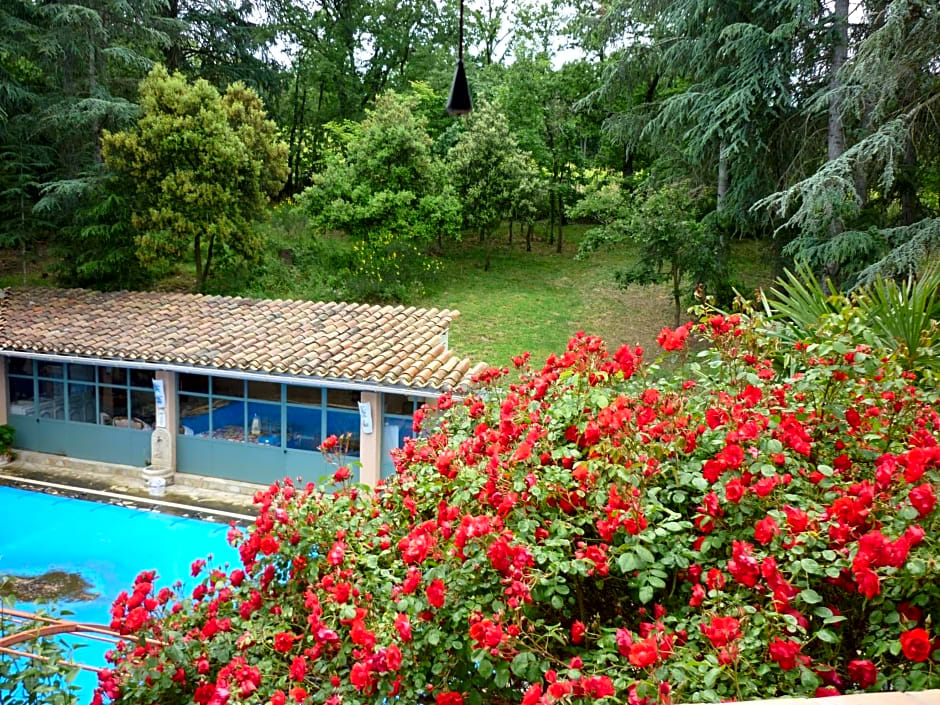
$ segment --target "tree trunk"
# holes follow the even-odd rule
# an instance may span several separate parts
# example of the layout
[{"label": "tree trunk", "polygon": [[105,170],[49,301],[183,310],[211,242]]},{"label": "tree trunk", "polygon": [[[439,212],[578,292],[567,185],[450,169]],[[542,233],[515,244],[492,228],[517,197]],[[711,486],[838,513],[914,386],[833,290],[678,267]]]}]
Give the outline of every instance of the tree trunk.
[{"label": "tree trunk", "polygon": [[842,115],[843,102],[841,81],[839,74],[847,58],[848,46],[848,26],[849,0],[835,0],[835,6],[833,14],[833,22],[836,38],[832,50],[830,66],[827,144],[828,161],[831,161],[841,156],[845,151],[845,136]]},{"label": "tree trunk", "polygon": [[904,153],[902,157],[900,173],[898,180],[898,186],[900,205],[900,217],[901,225],[908,226],[912,224],[918,219],[917,176],[917,158],[913,142],[909,137],[906,144]]},{"label": "tree trunk", "polygon": [[534,223],[529,222],[527,226],[526,233],[526,251],[531,253],[531,246]]},{"label": "tree trunk", "polygon": [[288,179],[285,185],[285,190],[288,194],[292,194],[296,192],[295,162],[298,157],[296,146],[296,140],[298,121],[299,116],[298,105],[300,73],[300,60],[298,60],[298,64],[295,76],[295,81],[293,93],[293,112],[288,144]]},{"label": "tree trunk", "polygon": [[557,203],[559,217],[558,220],[558,235],[556,245],[556,253],[561,253],[563,246],[563,230],[562,230],[564,219],[564,203],[562,194],[559,192],[557,196],[558,205]]},{"label": "tree trunk", "polygon": [[624,150],[624,155],[621,169],[622,171],[622,179],[625,185],[634,172],[634,154],[628,145]]},{"label": "tree trunk", "polygon": [[681,308],[681,292],[680,288],[681,280],[681,274],[679,268],[673,264],[672,271],[673,295],[675,307],[674,316],[674,327],[678,327],[680,324]]},{"label": "tree trunk", "polygon": [[196,278],[196,292],[201,291],[203,280],[202,272],[201,235],[197,232],[194,239],[194,254]]},{"label": "tree trunk", "polygon": [[[182,47],[178,36],[172,39],[164,51],[164,61],[167,69],[170,74],[180,69],[182,62]],[[164,5],[165,10],[162,14],[163,17],[176,20],[179,19],[180,5],[179,0],[170,0]]]},{"label": "tree trunk", "polygon": [[555,207],[554,190],[554,185],[549,191],[549,238],[548,242],[550,245],[554,243]]},{"label": "tree trunk", "polygon": [[207,251],[205,266],[203,274],[201,278],[201,287],[207,280],[209,275],[213,251],[213,247],[215,239],[215,234],[210,235],[209,245]]},{"label": "tree trunk", "polygon": [[717,210],[722,210],[725,204],[725,200],[730,187],[730,174],[728,166],[727,153],[726,145],[722,142],[719,148],[718,170],[717,181]]},{"label": "tree trunk", "polygon": [[[721,212],[727,208],[727,195],[730,189],[730,171],[726,145],[723,141],[719,147],[719,152],[717,182],[717,196],[716,211]],[[729,245],[725,231],[726,227],[723,218],[718,218],[718,237],[716,245],[716,260],[719,277],[724,278],[728,260],[728,253]]]},{"label": "tree trunk", "polygon": [[[848,26],[849,0],[836,0],[832,17],[836,37],[832,49],[830,67],[827,142],[827,154],[829,162],[843,156],[845,150],[845,134],[842,116],[843,104],[842,87],[839,73],[846,61],[848,50]],[[828,288],[825,278],[830,278],[837,284],[840,266],[838,260],[833,260],[824,264],[824,288]],[[843,231],[844,225],[840,217],[833,213],[829,225],[830,237],[834,238]],[[839,204],[832,204],[835,209]]]},{"label": "tree trunk", "polygon": [[510,218],[509,225],[509,239],[508,241],[510,246],[513,242],[513,227],[514,221]]},{"label": "tree trunk", "polygon": [[488,272],[490,270],[491,262],[491,245],[492,237],[489,237],[489,233],[484,234],[484,233],[481,229],[481,241],[485,241],[485,253],[484,272]]}]

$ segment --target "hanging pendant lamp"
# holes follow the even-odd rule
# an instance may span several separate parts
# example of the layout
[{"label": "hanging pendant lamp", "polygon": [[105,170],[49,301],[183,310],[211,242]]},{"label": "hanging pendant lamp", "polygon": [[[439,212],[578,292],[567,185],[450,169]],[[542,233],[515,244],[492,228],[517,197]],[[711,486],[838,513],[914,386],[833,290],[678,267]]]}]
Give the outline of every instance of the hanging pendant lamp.
[{"label": "hanging pendant lamp", "polygon": [[465,115],[471,112],[472,106],[469,87],[463,61],[463,0],[460,0],[458,48],[458,61],[446,109],[447,113],[453,116]]}]

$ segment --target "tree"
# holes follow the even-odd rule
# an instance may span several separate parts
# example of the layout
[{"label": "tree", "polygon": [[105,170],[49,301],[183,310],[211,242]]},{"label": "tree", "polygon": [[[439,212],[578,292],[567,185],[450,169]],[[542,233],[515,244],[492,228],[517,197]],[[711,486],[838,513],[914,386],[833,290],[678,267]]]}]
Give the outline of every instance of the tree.
[{"label": "tree", "polygon": [[591,217],[601,224],[588,231],[579,249],[580,256],[602,245],[610,246],[631,242],[637,246],[639,258],[636,263],[617,272],[616,280],[623,287],[668,282],[674,302],[674,325],[679,326],[682,312],[681,302],[683,281],[692,275],[698,283],[704,281],[714,263],[709,246],[709,234],[701,222],[702,199],[685,183],[670,184],[657,188],[648,185],[638,204],[634,205],[620,184],[608,183],[579,202],[572,213],[577,217]]},{"label": "tree", "polygon": [[489,271],[491,256],[491,235],[496,226],[511,215],[515,199],[523,179],[535,169],[529,155],[521,151],[509,130],[507,118],[490,101],[482,101],[469,117],[465,130],[449,153],[447,160],[454,185],[463,205],[465,223],[477,232],[486,249],[484,270]]},{"label": "tree", "polygon": [[345,133],[339,132],[341,148],[330,154],[324,171],[314,176],[313,185],[303,193],[302,200],[315,226],[322,230],[342,230],[355,242],[357,273],[362,279],[356,294],[369,298],[401,298],[405,292],[399,287],[417,284],[432,265],[422,254],[435,239],[441,247],[444,240],[459,236],[460,206],[438,160],[433,157],[424,119],[412,112],[417,103],[414,98],[389,91],[378,98],[361,123],[349,123]]},{"label": "tree", "polygon": [[214,257],[235,255],[252,261],[259,245],[250,223],[279,191],[286,177],[286,146],[277,139],[275,125],[265,117],[261,102],[255,93],[238,82],[230,86],[223,97],[203,78],[191,84],[178,72],[171,75],[158,64],[140,85],[141,117],[134,128],[121,132],[103,134],[102,145],[106,166],[135,185],[131,201],[132,223],[140,232],[136,239],[138,256],[145,266],[169,258],[181,257],[191,248],[196,272],[196,288],[200,290],[210,274]]},{"label": "tree", "polygon": [[89,190],[99,185],[101,156],[99,139],[102,129],[121,129],[137,118],[137,107],[129,99],[162,42],[166,40],[165,24],[159,16],[160,0],[143,0],[129,4],[120,0],[78,0],[74,2],[34,2],[27,0],[12,0],[0,4],[0,245],[21,247],[24,255],[32,242],[51,237],[69,224],[75,209]]},{"label": "tree", "polygon": [[[853,28],[847,58],[840,49],[845,43],[844,22],[837,12],[832,16],[840,31],[831,56],[830,90],[817,96],[808,109],[827,113],[828,158],[815,160],[796,172],[800,177],[754,204],[754,210],[765,210],[780,218],[779,230],[794,230],[798,235],[787,248],[794,258],[805,260],[818,271],[838,272],[842,280],[868,282],[880,275],[904,277],[916,273],[940,245],[940,209],[936,204],[936,176],[940,154],[936,137],[936,106],[940,98],[940,86],[935,69],[938,58],[937,37],[940,32],[940,7],[933,3],[895,1],[865,4],[861,25]],[[839,136],[850,127],[856,137],[853,144]],[[867,183],[877,184],[870,194]]]}]

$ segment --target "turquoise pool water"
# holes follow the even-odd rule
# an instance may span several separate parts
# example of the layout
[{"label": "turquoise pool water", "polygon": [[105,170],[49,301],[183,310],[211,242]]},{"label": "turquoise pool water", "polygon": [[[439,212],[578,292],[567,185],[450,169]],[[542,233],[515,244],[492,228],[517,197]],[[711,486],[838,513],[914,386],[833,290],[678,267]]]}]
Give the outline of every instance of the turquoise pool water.
[{"label": "turquoise pool water", "polygon": [[[181,580],[191,585],[190,564],[195,559],[213,555],[212,566],[239,562],[237,552],[226,543],[227,525],[154,512],[0,486],[0,575],[36,576],[54,570],[79,573],[93,587],[89,590],[99,596],[94,600],[81,602],[61,602],[54,605],[55,609],[71,611],[73,620],[108,624],[110,604],[119,592],[130,588],[136,575],[143,570],[157,570],[156,588]],[[109,646],[92,642],[75,653],[79,661],[103,667],[103,655]],[[93,674],[84,672],[78,681],[82,688],[82,701],[86,703],[97,680]],[[33,611],[51,606],[23,602],[15,605],[18,609]]]}]

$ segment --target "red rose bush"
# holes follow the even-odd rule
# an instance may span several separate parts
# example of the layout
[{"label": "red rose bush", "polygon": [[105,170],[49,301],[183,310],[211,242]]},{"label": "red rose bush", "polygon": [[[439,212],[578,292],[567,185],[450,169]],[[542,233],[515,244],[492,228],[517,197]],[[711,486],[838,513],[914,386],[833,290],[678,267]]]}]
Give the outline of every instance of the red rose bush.
[{"label": "red rose bush", "polygon": [[229,532],[244,564],[237,567],[192,566],[198,582],[186,588],[159,588],[154,575],[145,574],[113,604],[113,626],[127,635],[102,677],[96,700],[146,704],[327,703],[515,703],[545,705],[601,699],[637,705],[940,687],[940,598],[937,491],[940,474],[940,416],[930,371],[904,368],[897,353],[863,344],[852,308],[833,316],[816,339],[789,343],[760,317],[714,315],[663,339],[664,348],[681,348],[693,330],[713,344],[669,374],[642,362],[642,350],[625,347],[610,355],[599,339],[581,335],[536,370],[520,355],[521,381],[509,384],[505,369],[483,373],[478,391],[461,399],[446,396],[414,418],[422,435],[397,453],[397,476],[376,490],[348,485],[334,494],[284,481],[258,494],[255,524]]}]

